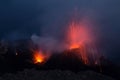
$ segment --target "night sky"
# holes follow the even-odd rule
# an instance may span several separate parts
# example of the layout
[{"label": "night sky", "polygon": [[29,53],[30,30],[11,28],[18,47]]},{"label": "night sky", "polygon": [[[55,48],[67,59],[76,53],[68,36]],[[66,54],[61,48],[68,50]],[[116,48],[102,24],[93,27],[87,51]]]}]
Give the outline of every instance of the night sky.
[{"label": "night sky", "polygon": [[80,14],[79,15],[78,13],[79,17],[85,16],[89,16],[94,22],[98,26],[94,26],[99,36],[99,38],[101,45],[104,50],[104,54],[111,59],[112,59],[118,63],[120,63],[119,61],[120,55],[120,35],[119,37],[120,31],[120,0],[1,0],[0,3],[0,39],[10,40],[27,39],[31,37],[33,35],[31,34],[36,34],[40,36],[51,36],[59,38],[63,34],[61,34],[64,30],[65,26],[69,20],[71,16],[74,12],[74,9],[77,8],[77,9]]}]

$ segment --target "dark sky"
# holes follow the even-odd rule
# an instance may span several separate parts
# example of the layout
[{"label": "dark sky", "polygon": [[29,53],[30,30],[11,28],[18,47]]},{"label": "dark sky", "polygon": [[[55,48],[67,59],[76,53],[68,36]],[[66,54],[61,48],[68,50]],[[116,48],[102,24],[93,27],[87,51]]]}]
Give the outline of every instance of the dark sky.
[{"label": "dark sky", "polygon": [[120,31],[120,0],[1,0],[0,3],[0,38],[3,39],[14,40],[19,39],[30,38],[31,35],[34,34],[49,36],[60,36],[63,29],[64,29],[65,25],[70,18],[70,17],[73,13],[74,9],[77,8],[80,14],[79,16],[88,16],[95,21],[98,26],[96,26],[94,27],[100,31],[98,32],[101,42],[103,49],[105,49],[105,53],[112,58],[116,59],[117,61],[120,55],[120,35],[119,37]]}]

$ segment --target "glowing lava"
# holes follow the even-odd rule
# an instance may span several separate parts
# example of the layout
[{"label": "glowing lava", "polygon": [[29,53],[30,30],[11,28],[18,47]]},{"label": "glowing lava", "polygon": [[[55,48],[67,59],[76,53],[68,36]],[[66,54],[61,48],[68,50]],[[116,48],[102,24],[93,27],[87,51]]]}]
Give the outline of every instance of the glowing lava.
[{"label": "glowing lava", "polygon": [[34,61],[35,65],[37,63],[44,63],[48,57],[48,55],[43,53],[42,51],[38,51],[40,52],[35,52],[34,55]]},{"label": "glowing lava", "polygon": [[72,21],[69,26],[68,32],[67,35],[67,40],[69,47],[68,45],[68,49],[73,50],[73,49],[77,49],[80,51],[78,52],[77,53],[77,54],[84,63],[85,64],[89,64],[89,57],[90,53],[89,55],[86,48],[86,44],[90,44],[92,40],[92,38],[89,32],[89,30],[86,26],[85,24],[73,21]]},{"label": "glowing lava", "polygon": [[70,49],[79,48],[81,44],[87,43],[90,42],[91,38],[90,34],[89,36],[89,32],[86,27],[86,26],[81,23],[79,23],[74,21],[70,23],[72,24],[69,25],[69,27],[67,35],[67,39],[69,43],[69,47]]}]

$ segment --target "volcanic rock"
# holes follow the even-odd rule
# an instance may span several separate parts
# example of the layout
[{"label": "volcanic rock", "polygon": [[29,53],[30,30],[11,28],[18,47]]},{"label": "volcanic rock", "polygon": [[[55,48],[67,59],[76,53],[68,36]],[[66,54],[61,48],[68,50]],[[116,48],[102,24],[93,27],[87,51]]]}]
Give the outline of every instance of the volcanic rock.
[{"label": "volcanic rock", "polygon": [[55,70],[51,70],[41,71],[33,69],[28,70],[30,69],[28,69],[24,69],[26,70],[16,73],[18,74],[13,74],[9,73],[5,74],[4,75],[0,77],[0,80],[116,80],[111,78],[112,77],[105,76],[101,74],[91,71],[85,71],[76,73],[70,72],[72,71],[69,71],[65,70],[67,71]]}]

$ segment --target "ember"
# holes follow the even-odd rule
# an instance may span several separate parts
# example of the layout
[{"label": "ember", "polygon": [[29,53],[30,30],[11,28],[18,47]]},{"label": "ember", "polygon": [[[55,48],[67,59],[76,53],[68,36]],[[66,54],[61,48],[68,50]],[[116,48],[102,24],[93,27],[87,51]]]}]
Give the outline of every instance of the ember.
[{"label": "ember", "polygon": [[35,64],[39,63],[43,63],[46,62],[47,58],[48,60],[48,55],[43,53],[42,51],[38,51],[40,52],[35,52],[34,55],[34,62]]}]

